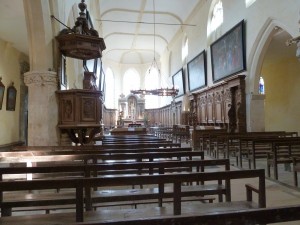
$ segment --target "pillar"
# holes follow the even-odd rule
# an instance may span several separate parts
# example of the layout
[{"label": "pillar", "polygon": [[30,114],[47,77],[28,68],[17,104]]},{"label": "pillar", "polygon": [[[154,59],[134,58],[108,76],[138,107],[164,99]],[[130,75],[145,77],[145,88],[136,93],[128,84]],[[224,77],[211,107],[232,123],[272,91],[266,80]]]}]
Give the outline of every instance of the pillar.
[{"label": "pillar", "polygon": [[57,129],[58,113],[58,106],[55,93],[57,89],[57,75],[55,72],[47,71],[44,72],[40,71],[31,71],[24,74],[25,83],[28,87],[28,145],[34,146],[53,145],[58,145]]},{"label": "pillar", "polygon": [[258,132],[266,131],[265,130],[265,111],[264,107],[265,103],[265,95],[259,94],[250,94],[246,96],[249,103],[250,114],[248,123],[249,125],[249,131]]},{"label": "pillar", "polygon": [[52,30],[53,28],[51,21],[51,11],[49,1],[39,0],[29,1],[23,0],[28,35],[30,71],[24,74],[24,82],[28,87],[28,145],[34,146],[53,145],[58,145],[58,132],[56,127],[58,122],[58,107],[55,92],[58,86],[57,72],[53,72],[55,58],[53,49],[53,42],[55,31]]}]

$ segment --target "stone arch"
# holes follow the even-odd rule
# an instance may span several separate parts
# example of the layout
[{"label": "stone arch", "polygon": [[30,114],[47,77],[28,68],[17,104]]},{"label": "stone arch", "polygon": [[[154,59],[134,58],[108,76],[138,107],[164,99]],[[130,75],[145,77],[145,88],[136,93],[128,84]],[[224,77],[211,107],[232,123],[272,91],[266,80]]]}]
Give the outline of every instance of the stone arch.
[{"label": "stone arch", "polygon": [[288,27],[283,24],[279,21],[272,18],[268,18],[265,23],[261,28],[259,33],[256,38],[253,45],[252,46],[247,62],[248,74],[248,87],[246,90],[247,93],[253,93],[257,94],[258,92],[258,88],[257,84],[259,80],[259,73],[261,69],[264,57],[267,50],[269,44],[272,39],[273,35],[277,32],[277,28],[279,27],[289,33],[290,33]]},{"label": "stone arch", "polygon": [[279,28],[290,34],[289,29],[286,25],[277,20],[273,18],[268,18],[263,25],[260,30],[256,38],[251,46],[250,52],[248,57],[247,64],[248,72],[246,90],[246,99],[247,131],[265,131],[265,119],[264,96],[258,95],[258,85],[261,71],[266,54],[273,37],[277,32]]}]

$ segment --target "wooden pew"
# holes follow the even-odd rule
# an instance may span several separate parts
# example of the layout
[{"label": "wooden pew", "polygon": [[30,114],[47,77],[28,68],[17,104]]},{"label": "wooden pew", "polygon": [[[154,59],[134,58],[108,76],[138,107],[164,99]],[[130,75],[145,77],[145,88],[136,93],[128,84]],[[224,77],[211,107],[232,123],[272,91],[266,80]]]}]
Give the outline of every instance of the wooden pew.
[{"label": "wooden pew", "polygon": [[[240,139],[240,146],[238,156],[239,154],[240,163],[241,165],[242,156],[247,159],[249,164],[249,168],[251,168],[252,163],[255,170],[256,166],[256,159],[259,158],[267,158],[268,153],[272,153],[272,144],[276,142],[286,142],[284,143],[300,140],[300,137],[286,137],[278,136],[280,137],[268,136],[254,136],[252,137],[245,137]],[[247,142],[244,145],[243,142]]]},{"label": "wooden pew", "polygon": [[298,186],[298,180],[297,173],[300,172],[300,158],[298,157],[293,157],[293,168],[294,180],[294,184],[297,188]]},{"label": "wooden pew", "polygon": [[0,163],[17,163],[24,162],[22,163],[29,162],[49,162],[47,163],[61,162],[66,163],[71,161],[75,162],[84,163],[86,164],[91,162],[96,163],[101,160],[102,162],[110,160],[111,161],[126,161],[130,160],[135,161],[150,161],[175,158],[176,159],[187,159],[191,160],[195,157],[197,158],[204,159],[204,153],[197,151],[178,151],[166,152],[160,151],[162,152],[152,152],[130,153],[122,153],[100,154],[77,154],[55,155],[31,155],[29,151],[25,154],[21,155],[17,153],[11,153],[14,155],[7,155],[0,158]]},{"label": "wooden pew", "polygon": [[[221,168],[218,170],[229,170],[230,168],[229,160],[195,160],[191,161],[170,161],[150,162],[103,164],[97,164],[69,166],[46,166],[24,167],[9,167],[1,168],[0,178],[2,182],[5,176],[10,175],[19,175],[21,174],[26,175],[30,174],[32,179],[40,179],[61,178],[68,179],[76,177],[90,177],[119,175],[138,174],[146,174],[150,175],[156,173],[163,174],[168,173],[193,171],[204,172],[212,166],[217,166]],[[116,190],[103,190],[93,192],[92,197],[93,207],[91,204],[88,209],[95,207],[95,203],[99,202],[101,207],[105,201],[113,202],[117,201],[119,202],[110,205],[119,205],[121,200],[127,203],[122,203],[123,205],[138,204],[147,204],[154,203],[153,198],[157,200],[158,190],[154,189],[129,189],[123,190],[119,188]],[[51,201],[52,197],[54,200],[58,197],[56,193],[38,194],[19,193],[12,196],[7,194],[3,198],[3,193],[1,199],[8,202],[6,208],[2,207],[2,215],[11,215],[12,207],[15,206],[21,207],[42,204],[42,197],[47,198],[47,204],[51,206],[57,204],[56,200]],[[218,194],[220,203],[223,200],[222,195],[225,194],[225,186],[219,185],[202,185],[201,189],[203,193]],[[142,202],[138,201],[132,201],[131,194],[133,190],[136,195],[147,195],[151,201]],[[60,194],[62,199],[61,204],[71,204],[75,197],[75,194],[71,195],[69,191],[65,197],[64,193]],[[194,199],[187,199],[188,201],[207,201],[212,202],[213,197],[198,197]],[[43,209],[49,211],[52,207],[37,207],[29,209],[31,210]],[[160,198],[158,204],[162,207],[162,203],[167,200]],[[23,179],[28,179],[24,175]],[[167,189],[166,187],[165,194],[167,194]],[[5,181],[9,181],[8,177]],[[18,180],[22,180],[20,177]]]},{"label": "wooden pew", "polygon": [[171,127],[158,127],[155,131],[155,135],[160,138],[166,138],[168,140],[173,140],[173,128]]},{"label": "wooden pew", "polygon": [[29,149],[32,150],[38,150],[42,148],[44,149],[53,150],[58,150],[69,149],[71,148],[75,150],[82,150],[80,151],[88,150],[92,150],[113,149],[123,149],[144,148],[172,148],[181,147],[181,143],[128,143],[126,144],[117,144],[97,145],[93,145],[73,146],[17,146],[11,149],[13,151],[20,151]]},{"label": "wooden pew", "polygon": [[[255,209],[237,210],[227,211],[215,213],[204,214],[200,212],[192,215],[168,216],[153,218],[143,218],[142,223],[144,225],[151,225],[155,224],[164,225],[191,225],[189,224],[205,225],[209,224],[214,225],[224,225],[224,221],[226,221],[226,224],[237,225],[262,224],[269,224],[286,222],[295,221],[300,221],[300,205],[290,205],[286,206],[282,206]],[[124,221],[107,221],[91,222],[73,223],[69,225],[72,225],[136,225],[141,225],[141,219],[129,219]]]},{"label": "wooden pew", "polygon": [[103,146],[114,144],[147,144],[160,143],[164,143],[168,144],[173,142],[172,141],[168,141],[163,139],[160,139],[156,140],[142,140],[144,141],[138,140],[103,140],[102,143]]},{"label": "wooden pew", "polygon": [[274,178],[278,181],[278,165],[281,164],[289,164],[293,163],[293,158],[298,157],[300,157],[300,138],[298,137],[296,138],[281,138],[277,140],[272,141],[272,151],[267,154],[267,172],[269,177],[271,177],[271,167],[273,167]]},{"label": "wooden pew", "polygon": [[110,149],[92,150],[87,150],[81,151],[77,149],[77,147],[74,148],[70,147],[64,149],[58,150],[55,148],[53,151],[52,148],[48,146],[45,149],[43,145],[39,148],[32,148],[34,149],[33,151],[30,147],[26,148],[21,148],[24,150],[20,151],[16,151],[0,152],[0,157],[10,156],[16,156],[26,154],[37,155],[35,156],[42,155],[59,155],[80,154],[103,154],[124,153],[134,153],[153,152],[165,152],[192,151],[192,147],[164,148],[150,148],[128,149]]},{"label": "wooden pew", "polygon": [[219,128],[221,127],[207,126],[198,126],[194,128],[192,132],[192,145],[194,149],[199,149],[202,151],[207,150],[207,143],[206,141],[207,135],[215,133],[218,134],[226,133],[228,132],[224,129]]},{"label": "wooden pew", "polygon": [[210,144],[210,155],[218,159],[220,154],[223,154],[224,158],[228,158],[232,155],[236,156],[237,161],[236,165],[242,167],[242,162],[241,160],[243,155],[247,155],[248,151],[246,150],[250,144],[249,142],[253,139],[264,137],[268,138],[275,137],[284,137],[291,134],[284,131],[270,131],[266,132],[254,132],[232,133],[227,133],[211,135],[208,136],[208,141]]},{"label": "wooden pew", "polygon": [[[72,202],[76,205],[76,213],[66,213],[31,216],[3,217],[0,218],[0,223],[5,224],[20,224],[24,225],[29,224],[34,225],[42,221],[46,224],[55,224],[75,222],[83,222],[85,219],[101,221],[114,220],[118,221],[123,220],[151,218],[159,216],[184,215],[196,213],[216,213],[218,210],[225,211],[239,210],[251,208],[262,208],[266,207],[265,179],[264,170],[243,170],[239,171],[222,171],[216,172],[173,174],[168,174],[112,177],[65,179],[40,180],[24,181],[14,181],[0,182],[0,192],[6,191],[43,190],[68,188],[76,190],[76,202]],[[170,183],[173,187],[172,195],[173,201],[173,207],[169,208],[159,207],[154,211],[149,208],[143,209],[130,210],[130,213],[119,209],[110,211],[105,210],[105,214],[102,210],[84,212],[84,203],[90,203],[91,188],[96,186],[99,187],[106,187],[136,185],[140,184],[147,185],[158,185],[161,191],[157,198],[164,196],[163,186]],[[216,181],[217,183],[221,180],[225,182],[226,192],[226,202],[221,202],[201,205],[195,203],[182,207],[181,197],[194,195],[193,196],[201,195],[204,193],[195,191],[189,192],[180,185],[184,182],[188,183],[198,181]],[[245,201],[231,202],[231,188],[230,181],[236,179],[244,179],[247,178],[258,178],[258,189],[250,185],[246,185],[247,193],[247,197]],[[258,204],[252,202],[252,192],[258,193]],[[141,199],[142,197],[133,193],[132,199]],[[6,203],[2,202],[1,207],[6,208]],[[57,205],[65,203],[58,200]]]},{"label": "wooden pew", "polygon": [[172,140],[175,140],[176,144],[177,142],[181,143],[183,139],[184,140],[185,140],[187,144],[189,142],[191,137],[190,132],[190,126],[186,125],[173,125],[172,134]]}]

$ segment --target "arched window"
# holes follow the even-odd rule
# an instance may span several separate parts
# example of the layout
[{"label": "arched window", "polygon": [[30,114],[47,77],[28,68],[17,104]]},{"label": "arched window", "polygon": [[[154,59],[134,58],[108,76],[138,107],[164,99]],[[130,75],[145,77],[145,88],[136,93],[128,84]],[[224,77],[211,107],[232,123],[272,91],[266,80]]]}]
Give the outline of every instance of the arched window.
[{"label": "arched window", "polygon": [[[149,90],[151,89],[155,89],[159,88],[159,73],[157,69],[158,68],[151,68],[151,70],[147,70],[147,74],[145,76],[145,89]],[[145,98],[145,108],[158,108],[158,101],[159,97],[158,96],[150,95],[146,95]]]},{"label": "arched window", "polygon": [[222,1],[220,0],[214,6],[211,16],[210,29],[210,33],[216,30],[223,22],[223,10]]},{"label": "arched window", "polygon": [[113,71],[109,68],[106,69],[105,78],[105,106],[110,109],[115,108],[116,103],[115,98],[115,87],[114,76]]},{"label": "arched window", "polygon": [[129,94],[130,94],[130,90],[133,90],[140,89],[140,76],[136,70],[134,69],[128,69],[125,73],[123,79],[123,93],[125,96]]},{"label": "arched window", "polygon": [[250,7],[256,0],[245,0],[246,8]]},{"label": "arched window", "polygon": [[185,37],[182,48],[182,61],[185,62],[187,58],[188,54],[188,39],[189,38]]}]

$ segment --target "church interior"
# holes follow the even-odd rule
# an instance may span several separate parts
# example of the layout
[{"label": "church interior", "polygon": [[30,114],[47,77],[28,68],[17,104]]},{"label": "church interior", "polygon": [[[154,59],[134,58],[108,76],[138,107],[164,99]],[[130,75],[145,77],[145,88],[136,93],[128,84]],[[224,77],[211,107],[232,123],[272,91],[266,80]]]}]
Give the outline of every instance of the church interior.
[{"label": "church interior", "polygon": [[0,224],[49,224],[114,225],[131,224],[217,224],[299,224],[300,196],[298,177],[300,170],[300,107],[299,103],[300,91],[300,0],[294,0],[116,0],[0,0],[0,50],[0,154],[0,205],[1,211]]}]

